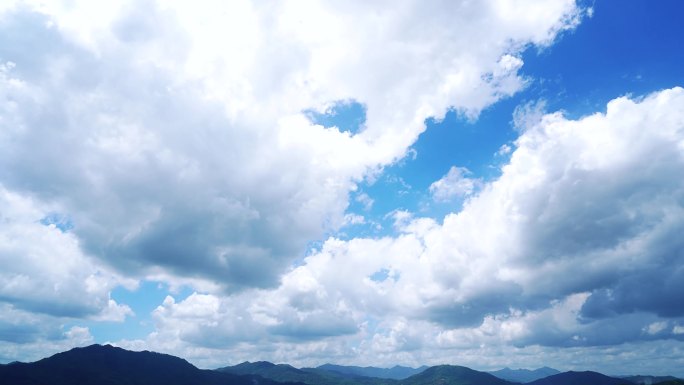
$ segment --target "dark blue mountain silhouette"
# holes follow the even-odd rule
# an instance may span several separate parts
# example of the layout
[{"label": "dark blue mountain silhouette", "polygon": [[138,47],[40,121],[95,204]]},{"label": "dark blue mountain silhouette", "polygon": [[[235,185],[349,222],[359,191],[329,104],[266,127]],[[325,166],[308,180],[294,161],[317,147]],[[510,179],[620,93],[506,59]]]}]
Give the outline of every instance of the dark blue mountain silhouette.
[{"label": "dark blue mountain silhouette", "polygon": [[146,385],[154,384],[175,385],[225,385],[229,384],[242,385],[276,385],[276,382],[256,376],[242,376],[208,370],[200,370],[183,359],[169,355],[145,351],[141,352],[134,352],[111,346],[92,345],[84,348],[77,348],[31,363],[15,363],[8,365],[0,365],[0,384],[15,385]]},{"label": "dark blue mountain silhouette", "polygon": [[507,367],[503,369],[489,372],[499,378],[515,382],[526,383],[530,382],[560,373],[558,370],[547,367],[543,367],[535,370],[519,369],[511,369]]},{"label": "dark blue mountain silhouette", "polygon": [[628,380],[607,376],[600,373],[589,371],[582,371],[580,372],[570,371],[546,377],[529,383],[527,385],[628,385],[632,384]]}]

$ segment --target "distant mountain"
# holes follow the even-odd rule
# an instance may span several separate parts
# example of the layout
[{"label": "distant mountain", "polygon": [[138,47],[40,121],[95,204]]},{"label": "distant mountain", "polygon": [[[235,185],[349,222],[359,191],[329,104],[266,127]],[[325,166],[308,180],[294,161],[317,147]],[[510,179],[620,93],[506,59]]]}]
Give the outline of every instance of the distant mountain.
[{"label": "distant mountain", "polygon": [[513,383],[499,378],[491,374],[474,370],[463,366],[442,365],[431,367],[418,374],[412,376],[399,382],[402,385],[496,385],[512,385]]},{"label": "distant mountain", "polygon": [[92,345],[84,348],[77,348],[31,363],[15,363],[8,365],[0,365],[0,384],[17,385],[146,385],[153,384],[176,385],[224,385],[228,384],[243,385],[279,385],[274,381],[255,376],[244,376],[199,369],[181,358],[153,352],[134,352],[111,346]]},{"label": "distant mountain", "polygon": [[217,369],[216,371],[224,373],[229,373],[237,375],[256,375],[276,381],[288,381],[301,382],[306,384],[310,384],[315,382],[320,383],[325,383],[325,378],[315,374],[309,373],[285,364],[277,365],[263,360],[258,362],[246,362],[233,366],[229,366]]},{"label": "distant mountain", "polygon": [[[415,369],[403,367],[395,367],[390,369],[350,367],[327,364],[317,368],[298,369],[286,364],[277,365],[269,362],[248,362],[215,370],[201,370],[183,359],[169,355],[145,351],[134,352],[111,346],[92,345],[84,348],[77,348],[31,363],[15,362],[0,366],[0,384],[5,385],[214,385],[520,385],[487,373],[477,371],[466,367],[446,365]],[[595,372],[564,372],[530,382],[529,385],[684,385],[684,380],[662,376],[633,376],[622,378],[609,377]],[[422,370],[421,372],[403,379],[371,377],[355,374],[360,373],[399,376],[408,370]],[[548,367],[529,372],[543,373],[553,371]]]},{"label": "distant mountain", "polygon": [[519,369],[511,369],[507,367],[504,369],[488,372],[499,378],[510,381],[522,383],[527,383],[553,375],[561,373],[559,370],[547,367],[543,367],[535,370]]},{"label": "distant mountain", "polygon": [[381,368],[369,366],[368,367],[350,366],[345,366],[330,364],[325,364],[317,367],[319,369],[349,375],[371,377],[401,380],[422,372],[429,367],[426,366],[415,368],[407,367],[398,365],[391,368]]},{"label": "distant mountain", "polygon": [[671,376],[662,376],[640,375],[633,376],[621,376],[619,377],[630,381],[631,383],[639,385],[653,385],[662,383],[667,382],[671,382],[676,383],[676,381],[682,381],[682,384],[684,384],[684,381],[675,377]]},{"label": "distant mountain", "polygon": [[263,377],[278,381],[302,381],[302,376],[308,376],[309,374],[304,372],[289,365],[283,364],[278,365],[264,361],[260,361],[258,362],[246,362],[233,366],[217,369],[218,372],[230,373],[238,375],[259,375]]},{"label": "distant mountain", "polygon": [[215,369],[220,372],[241,375],[256,375],[276,381],[284,381],[299,382],[310,385],[397,385],[390,379],[374,378],[350,374],[346,374],[317,368],[308,368],[298,369],[286,364],[275,364],[268,362],[260,361],[262,362],[246,362],[236,365]]},{"label": "distant mountain", "polygon": [[[236,374],[251,374],[277,381],[296,381],[311,385],[519,385],[496,377],[488,373],[476,371],[466,367],[446,365],[424,368],[421,372],[400,380],[357,375],[353,368],[328,364],[317,368],[309,368],[297,369],[287,365],[277,365],[267,362],[247,362],[234,366],[217,369],[218,371]],[[384,375],[388,373],[381,370],[379,373]],[[372,373],[372,370],[364,372]]]},{"label": "distant mountain", "polygon": [[527,385],[628,385],[632,384],[628,380],[619,378],[611,377],[596,372],[588,371],[578,372],[570,371],[546,377],[529,383]]}]

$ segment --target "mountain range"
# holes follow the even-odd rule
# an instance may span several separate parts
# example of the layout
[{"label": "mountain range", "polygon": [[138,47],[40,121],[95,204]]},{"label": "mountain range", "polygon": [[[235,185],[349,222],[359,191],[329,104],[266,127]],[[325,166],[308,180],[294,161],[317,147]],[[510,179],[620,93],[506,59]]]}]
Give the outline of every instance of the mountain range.
[{"label": "mountain range", "polygon": [[371,377],[354,374],[353,371],[343,371],[329,370],[318,368],[306,368],[298,369],[286,364],[275,364],[268,362],[260,361],[262,362],[244,362],[237,365],[220,368],[215,370],[224,373],[229,373],[237,375],[256,375],[276,381],[280,382],[284,381],[299,382],[314,385],[353,385],[357,384],[368,385],[394,385],[396,380],[391,379]]},{"label": "mountain range", "polygon": [[587,371],[578,372],[572,371],[560,373],[530,382],[528,385],[590,385],[594,384],[609,385],[619,385],[632,384],[626,379],[622,378],[610,377],[597,372]]},{"label": "mountain range", "polygon": [[[526,383],[535,385],[684,385],[684,380],[669,376],[645,376],[611,377],[595,372],[566,372],[562,373],[550,368],[543,368],[532,371],[505,369],[490,373],[474,370],[463,366],[443,365],[430,367],[412,368],[397,366],[388,369],[327,364],[314,368],[298,368],[285,364],[275,364],[264,361],[243,363],[214,370],[200,369],[179,357],[147,351],[135,352],[108,345],[94,345],[86,347],[72,349],[32,363],[15,363],[0,365],[0,385],[145,385],[154,384],[177,385],[404,385],[519,385],[523,380],[548,373],[552,374]],[[515,377],[520,382],[510,381]],[[506,375],[509,379],[499,378]]]},{"label": "mountain range", "polygon": [[509,381],[523,383],[527,383],[553,375],[561,373],[557,370],[549,367],[545,367],[533,370],[523,369],[511,369],[507,367],[503,369],[489,372],[495,376]]},{"label": "mountain range", "polygon": [[[175,385],[197,385],[201,384],[212,385],[279,385],[283,384],[258,376],[248,375],[242,376],[210,370],[201,370],[184,360],[174,356],[145,351],[141,352],[134,352],[107,345],[93,345],[86,347],[72,349],[32,363],[13,363],[6,365],[0,365],[0,384],[7,385],[146,385],[154,384]],[[302,385],[289,382],[288,385]]]}]

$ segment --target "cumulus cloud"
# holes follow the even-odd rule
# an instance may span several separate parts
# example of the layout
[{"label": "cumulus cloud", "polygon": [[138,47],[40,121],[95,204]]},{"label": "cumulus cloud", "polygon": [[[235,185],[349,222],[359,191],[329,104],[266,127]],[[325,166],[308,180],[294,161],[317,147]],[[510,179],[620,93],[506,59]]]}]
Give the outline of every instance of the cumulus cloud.
[{"label": "cumulus cloud", "polygon": [[[70,233],[82,251],[136,277],[156,275],[209,281],[228,291],[277,285],[278,277],[294,258],[302,254],[307,243],[344,224],[349,195],[358,181],[403,157],[430,117],[441,118],[450,108],[472,118],[488,105],[521,89],[526,82],[517,73],[523,63],[517,54],[528,45],[548,46],[561,31],[576,26],[579,12],[574,1],[518,2],[514,8],[500,2],[426,4],[410,1],[388,4],[362,2],[338,4],[308,3],[256,4],[240,1],[198,7],[184,2],[128,2],[94,6],[91,2],[27,2],[3,8],[0,18],[0,89],[2,94],[0,142],[1,182],[7,191],[58,207],[74,226]],[[325,111],[332,102],[351,99],[366,107],[366,123],[360,132],[352,133],[311,123],[304,111]],[[488,31],[474,49],[470,37],[482,30]]]},{"label": "cumulus cloud", "polygon": [[94,339],[87,328],[72,325],[78,320],[120,322],[134,313],[127,305],[118,303],[109,297],[111,290],[118,285],[133,287],[136,282],[123,278],[82,253],[76,238],[57,214],[58,207],[43,204],[27,197],[10,192],[0,185],[0,267],[0,360],[4,362],[18,360],[36,360],[51,354],[77,346],[93,343]]},{"label": "cumulus cloud", "polygon": [[63,321],[50,316],[22,310],[5,303],[0,303],[0,361],[7,362],[13,361],[20,357],[25,361],[33,361],[43,358],[48,355],[69,349],[75,346],[81,346],[92,344],[94,340],[88,328],[77,326],[66,327]]},{"label": "cumulus cloud", "polygon": [[132,313],[129,306],[118,304],[108,296],[112,288],[119,285],[134,285],[129,281],[100,266],[80,250],[77,238],[71,232],[65,232],[52,223],[40,222],[54,208],[8,191],[0,185],[0,220],[2,227],[0,234],[0,265],[4,267],[0,272],[0,301],[13,308],[58,317],[86,318],[116,321],[120,321]]},{"label": "cumulus cloud", "polygon": [[[513,118],[512,122],[515,129],[522,131],[530,127],[532,127],[540,123],[546,112],[546,101],[542,99],[543,100],[533,101],[517,106],[513,113]],[[499,151],[502,155],[509,153],[505,144]]]},{"label": "cumulus cloud", "polygon": [[366,193],[361,193],[356,196],[355,200],[363,206],[363,209],[367,211],[371,209],[374,203],[374,200]]},{"label": "cumulus cloud", "polygon": [[466,197],[474,193],[478,187],[482,184],[481,180],[468,177],[472,174],[467,168],[452,166],[446,175],[431,184],[429,190],[433,197],[437,201],[447,201],[456,198]]},{"label": "cumulus cloud", "polygon": [[[460,212],[447,215],[442,222],[396,211],[398,236],[344,241],[332,238],[282,278],[279,288],[245,293],[216,300],[227,309],[237,308],[241,325],[251,325],[253,337],[285,331],[293,337],[312,338],[320,344],[336,344],[344,337],[359,344],[359,351],[350,348],[339,350],[340,358],[353,353],[374,355],[376,361],[424,359],[435,349],[460,349],[476,354],[483,346],[528,349],[544,347],[598,347],[655,340],[681,340],[683,295],[681,261],[684,189],[684,89],[674,88],[636,99],[621,97],[609,102],[606,111],[570,121],[558,113],[544,115],[540,122],[521,133],[500,178],[485,185],[479,193],[467,201]],[[328,323],[329,329],[319,330],[319,310],[336,316],[338,323]],[[208,345],[212,338],[193,340],[195,344]],[[417,357],[410,354],[415,347],[422,347]]]},{"label": "cumulus cloud", "polygon": [[[400,210],[391,213],[397,235],[371,239],[329,239],[296,266],[290,266],[309,243],[342,226],[365,222],[366,218],[345,212],[351,197],[368,211],[374,201],[355,186],[405,156],[430,117],[439,119],[451,108],[467,118],[525,86],[519,54],[528,45],[548,46],[562,30],[575,26],[578,13],[574,1],[448,3],[436,5],[408,1],[391,4],[255,4],[233,1],[206,12],[180,2],[66,7],[26,3],[2,8],[0,20],[0,163],[0,264],[0,352],[9,358],[19,344],[57,348],[93,340],[87,329],[63,327],[65,319],[122,320],[133,312],[110,298],[112,287],[136,284],[119,276],[154,277],[173,284],[188,283],[198,291],[182,301],[169,297],[152,313],[155,330],[145,341],[120,341],[127,347],[153,348],[201,360],[229,348],[235,360],[264,359],[314,364],[333,357],[342,363],[440,363],[446,351],[467,365],[490,355],[501,361],[513,351],[541,354],[565,368],[589,368],[589,357],[622,355],[636,341],[654,362],[677,350],[684,332],[684,239],[684,89],[674,88],[638,98],[621,97],[609,102],[605,111],[571,121],[559,113],[546,113],[543,101],[519,106],[513,117],[519,139],[501,147],[500,154],[509,157],[498,179],[485,184],[457,166],[429,188],[436,201],[468,196],[462,210],[437,221]],[[356,131],[312,123],[309,111],[324,113],[339,100],[364,105],[367,121]],[[469,38],[484,29],[488,31],[474,48]]]}]

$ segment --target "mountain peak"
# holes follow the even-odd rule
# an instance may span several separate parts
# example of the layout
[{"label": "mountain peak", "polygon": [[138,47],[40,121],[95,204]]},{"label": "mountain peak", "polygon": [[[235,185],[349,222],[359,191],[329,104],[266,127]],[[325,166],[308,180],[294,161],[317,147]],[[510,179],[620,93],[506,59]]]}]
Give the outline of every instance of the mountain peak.
[{"label": "mountain peak", "polygon": [[212,385],[230,384],[241,385],[251,385],[255,383],[262,385],[279,385],[272,381],[252,377],[199,369],[180,357],[148,351],[136,352],[109,345],[96,345],[74,348],[34,362],[17,365],[0,365],[0,383],[5,384],[95,385],[123,385],[146,384],[185,385],[197,384]]},{"label": "mountain peak", "polygon": [[557,374],[556,374],[531,382],[530,385],[569,385],[582,384],[605,385],[623,385],[627,382],[622,379],[607,376],[597,372],[591,371],[569,371]]},{"label": "mountain peak", "polygon": [[468,385],[477,384],[500,385],[512,385],[512,383],[488,373],[474,370],[467,367],[454,365],[439,365],[428,368],[422,372],[406,379],[402,384],[409,385],[435,384],[454,385]]},{"label": "mountain peak", "polygon": [[535,370],[521,369],[511,369],[510,367],[506,367],[500,370],[488,372],[499,378],[514,382],[527,383],[560,373],[558,370],[546,366]]}]

